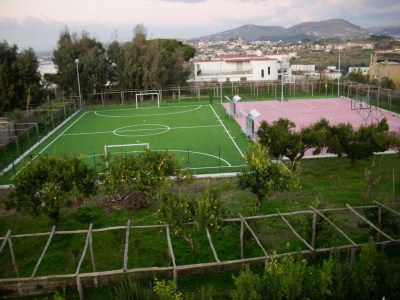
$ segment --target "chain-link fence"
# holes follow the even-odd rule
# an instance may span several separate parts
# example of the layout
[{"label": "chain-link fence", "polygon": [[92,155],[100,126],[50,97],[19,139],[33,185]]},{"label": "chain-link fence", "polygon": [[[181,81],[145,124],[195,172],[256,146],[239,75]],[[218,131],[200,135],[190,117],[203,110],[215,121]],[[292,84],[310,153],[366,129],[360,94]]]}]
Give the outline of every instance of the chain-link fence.
[{"label": "chain-link fence", "polygon": [[75,104],[75,100],[68,100],[51,107],[49,106],[35,110],[35,119],[39,120],[38,122],[22,123],[4,122],[0,124],[0,170],[3,170],[11,168],[15,160],[32,147],[56,128],[73,114],[79,108]]}]

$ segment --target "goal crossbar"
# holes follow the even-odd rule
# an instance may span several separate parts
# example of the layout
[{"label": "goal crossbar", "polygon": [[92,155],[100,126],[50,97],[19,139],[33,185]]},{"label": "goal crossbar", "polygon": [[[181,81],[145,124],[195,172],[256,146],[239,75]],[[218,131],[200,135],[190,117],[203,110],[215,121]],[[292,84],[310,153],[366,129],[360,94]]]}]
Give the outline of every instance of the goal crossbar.
[{"label": "goal crossbar", "polygon": [[142,146],[147,148],[151,147],[149,145],[149,143],[137,143],[133,144],[124,144],[106,145],[104,147],[104,152],[106,156],[108,152],[108,148],[118,148],[133,147],[137,147]]}]

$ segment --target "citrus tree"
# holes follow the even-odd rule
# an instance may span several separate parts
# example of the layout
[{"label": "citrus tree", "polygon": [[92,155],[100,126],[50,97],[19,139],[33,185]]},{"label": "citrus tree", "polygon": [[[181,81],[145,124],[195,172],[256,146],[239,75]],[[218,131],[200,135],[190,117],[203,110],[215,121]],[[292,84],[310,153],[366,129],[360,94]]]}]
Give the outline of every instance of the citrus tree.
[{"label": "citrus tree", "polygon": [[189,169],[182,169],[179,162],[174,153],[166,151],[154,151],[150,149],[143,149],[145,150],[137,155],[115,155],[114,157],[106,156],[106,165],[102,179],[104,184],[103,185],[104,190],[110,198],[117,198],[127,192],[143,192],[147,191],[154,192],[171,180],[173,180],[178,183],[189,182],[193,179]]},{"label": "citrus tree", "polygon": [[[182,192],[177,193],[168,187],[159,192],[154,200],[157,212],[158,222],[161,224],[168,224],[172,229],[174,234],[186,240],[190,245],[193,251],[194,247],[192,236],[192,231],[196,229],[204,230],[204,228],[214,229],[218,229],[222,222],[225,211],[224,210],[223,202],[220,196],[220,190],[215,188],[208,187],[203,193],[199,193],[194,197]],[[187,224],[194,222],[194,227]]]},{"label": "citrus tree", "polygon": [[54,156],[50,157],[44,156],[40,156],[28,166],[21,170],[14,179],[14,188],[7,201],[8,207],[12,207],[25,210],[35,216],[43,214],[49,216],[56,224],[58,220],[61,208],[69,204],[96,194],[95,174],[94,170],[88,167],[83,161],[76,157],[64,156]]},{"label": "citrus tree", "polygon": [[375,152],[382,152],[389,149],[391,142],[388,131],[389,127],[386,119],[382,119],[378,124],[362,125],[358,129],[354,129],[350,124],[340,124],[332,126],[330,130],[330,138],[327,144],[328,152],[336,154],[340,157],[344,155],[350,159],[353,164],[356,160],[367,159],[373,156]]},{"label": "citrus tree", "polygon": [[296,171],[300,160],[304,157],[306,151],[313,149],[313,154],[318,154],[325,146],[329,132],[329,123],[326,119],[322,119],[316,123],[303,128],[300,131],[296,130],[296,125],[294,122],[284,118],[281,118],[271,124],[266,121],[262,121],[258,131],[259,143],[265,146],[269,149],[269,154],[274,158],[279,159],[285,156],[291,161],[291,168],[294,173]]},{"label": "citrus tree", "polygon": [[244,156],[247,164],[238,175],[239,185],[241,189],[248,189],[257,196],[256,210],[260,212],[262,203],[274,191],[282,191],[291,189],[296,187],[299,185],[297,174],[293,173],[280,161],[274,162],[270,160],[267,148],[258,143]]}]

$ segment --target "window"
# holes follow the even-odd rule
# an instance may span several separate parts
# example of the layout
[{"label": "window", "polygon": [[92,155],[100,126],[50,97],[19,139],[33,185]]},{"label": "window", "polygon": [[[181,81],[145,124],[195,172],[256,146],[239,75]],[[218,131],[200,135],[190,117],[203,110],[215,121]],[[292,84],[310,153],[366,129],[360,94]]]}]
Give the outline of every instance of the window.
[{"label": "window", "polygon": [[270,75],[270,67],[268,67],[268,75]]},{"label": "window", "polygon": [[264,78],[264,69],[262,69],[261,72],[261,78]]},{"label": "window", "polygon": [[247,81],[247,77],[242,77],[241,76],[240,81]]}]

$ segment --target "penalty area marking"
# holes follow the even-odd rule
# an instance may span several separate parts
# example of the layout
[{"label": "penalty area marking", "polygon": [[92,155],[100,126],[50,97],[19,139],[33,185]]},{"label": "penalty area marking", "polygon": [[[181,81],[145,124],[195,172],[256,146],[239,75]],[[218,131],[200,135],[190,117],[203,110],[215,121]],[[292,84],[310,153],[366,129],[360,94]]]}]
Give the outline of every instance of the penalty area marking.
[{"label": "penalty area marking", "polygon": [[[173,150],[167,149],[169,150],[153,150],[151,151],[161,152],[165,151],[170,152],[190,153],[195,154],[206,156],[213,158],[214,158],[223,162],[229,167],[232,167],[232,165],[226,160],[222,158],[215,155],[210,154],[202,152],[187,150]],[[130,151],[114,152],[111,154],[116,154],[135,153],[140,153],[145,152],[142,150],[134,150]],[[104,156],[104,153],[100,153],[102,154],[93,154],[85,156],[85,158],[89,158],[93,157]],[[206,168],[211,168],[209,167],[203,167]]]}]

